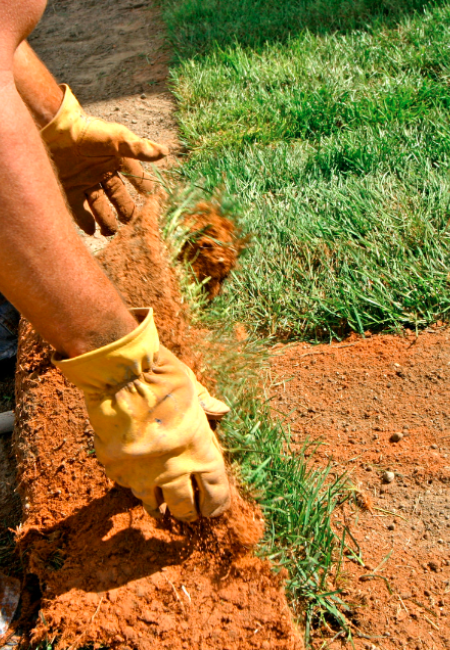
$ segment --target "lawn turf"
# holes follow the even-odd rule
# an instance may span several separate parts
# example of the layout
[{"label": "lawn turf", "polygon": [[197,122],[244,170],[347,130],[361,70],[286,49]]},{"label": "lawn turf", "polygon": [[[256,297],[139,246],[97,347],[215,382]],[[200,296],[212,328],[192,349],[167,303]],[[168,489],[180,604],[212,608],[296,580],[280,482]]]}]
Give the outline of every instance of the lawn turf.
[{"label": "lawn turf", "polygon": [[181,136],[191,154],[180,169],[185,181],[204,187],[206,196],[213,194],[234,202],[238,224],[251,240],[240,262],[208,316],[243,322],[266,333],[303,338],[340,337],[351,329],[359,332],[424,326],[438,319],[445,320],[450,306],[449,276],[450,162],[450,3],[398,2],[285,1],[277,6],[267,2],[172,0],[165,4],[165,18],[177,58],[171,77],[177,100]]}]

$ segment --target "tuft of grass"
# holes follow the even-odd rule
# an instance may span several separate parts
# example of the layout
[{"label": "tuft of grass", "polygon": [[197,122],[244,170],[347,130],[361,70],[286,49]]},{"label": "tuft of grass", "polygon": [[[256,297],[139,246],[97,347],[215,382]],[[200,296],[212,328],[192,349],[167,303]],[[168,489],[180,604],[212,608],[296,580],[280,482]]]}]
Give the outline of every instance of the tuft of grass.
[{"label": "tuft of grass", "polygon": [[[447,320],[449,308],[450,142],[450,3],[366,2],[341,3],[286,0],[281,7],[263,2],[224,3],[171,0],[165,4],[165,15],[179,61],[172,71],[172,85],[178,100],[180,132],[191,154],[179,171],[183,183],[203,187],[206,197],[219,191],[238,206],[237,220],[241,231],[253,241],[208,314],[209,319],[238,321],[266,333],[309,339],[341,337],[350,331],[416,329],[438,320]],[[249,34],[226,40],[213,13],[226,13],[239,31],[242,12]],[[334,30],[328,21],[341,20],[338,5],[358,13],[357,31],[350,20]],[[261,19],[269,22],[274,34],[256,37]],[[205,44],[199,46],[202,57],[194,53],[198,38]],[[367,10],[378,17],[367,24]],[[317,22],[313,32],[307,14]]]}]

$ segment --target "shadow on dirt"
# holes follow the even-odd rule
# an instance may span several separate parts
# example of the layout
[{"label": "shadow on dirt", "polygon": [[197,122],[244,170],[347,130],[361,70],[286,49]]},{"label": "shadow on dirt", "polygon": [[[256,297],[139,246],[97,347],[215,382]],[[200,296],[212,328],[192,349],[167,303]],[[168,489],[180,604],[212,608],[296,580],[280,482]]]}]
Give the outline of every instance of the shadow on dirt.
[{"label": "shadow on dirt", "polygon": [[[140,528],[133,526],[133,508],[140,503],[129,491],[117,486],[102,497],[94,500],[74,514],[53,526],[42,530],[30,529],[20,540],[20,546],[32,552],[34,566],[29,569],[39,575],[41,585],[45,583],[46,595],[57,596],[75,589],[85,592],[97,593],[113,589],[160,571],[165,567],[182,564],[193,551],[192,542],[181,533],[173,539],[172,520],[165,519],[157,523],[154,536],[146,538]],[[129,525],[114,532],[116,519],[125,516],[129,518]],[[166,531],[171,533],[171,539],[164,540]]]}]

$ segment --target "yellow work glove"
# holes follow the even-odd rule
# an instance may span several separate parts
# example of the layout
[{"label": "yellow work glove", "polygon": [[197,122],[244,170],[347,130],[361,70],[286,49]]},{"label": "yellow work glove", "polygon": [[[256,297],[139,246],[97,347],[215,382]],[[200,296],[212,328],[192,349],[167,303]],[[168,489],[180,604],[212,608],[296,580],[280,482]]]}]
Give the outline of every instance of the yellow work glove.
[{"label": "yellow work glove", "polygon": [[189,367],[185,366],[185,370],[188,375],[194,384],[200,404],[208,418],[210,420],[220,421],[226,414],[230,412],[230,407],[220,400],[211,396],[207,389],[197,380],[194,373]]},{"label": "yellow work glove", "polygon": [[70,380],[84,392],[87,408],[95,434],[95,446],[98,459],[105,467],[107,475],[122,486],[131,488],[149,513],[159,515],[159,505],[165,503],[175,517],[185,521],[194,521],[198,515],[196,505],[204,516],[216,517],[226,510],[230,503],[230,493],[222,452],[215,435],[210,428],[198,398],[195,385],[186,366],[168,350],[159,344],[158,336],[151,310],[133,310],[137,316],[144,319],[136,330],[119,340],[99,349],[69,360],[59,360],[54,357],[54,362]]},{"label": "yellow work glove", "polygon": [[79,226],[88,234],[94,234],[97,220],[103,235],[111,235],[117,231],[117,222],[109,204],[108,199],[116,209],[119,220],[123,223],[129,222],[134,213],[135,205],[118,173],[122,172],[140,192],[149,191],[151,184],[139,161],[155,161],[169,154],[168,148],[137,136],[124,126],[88,116],[84,111],[68,86],[63,84],[64,97],[61,107],[51,122],[41,130],[41,136],[46,144],[55,165],[74,217]]}]

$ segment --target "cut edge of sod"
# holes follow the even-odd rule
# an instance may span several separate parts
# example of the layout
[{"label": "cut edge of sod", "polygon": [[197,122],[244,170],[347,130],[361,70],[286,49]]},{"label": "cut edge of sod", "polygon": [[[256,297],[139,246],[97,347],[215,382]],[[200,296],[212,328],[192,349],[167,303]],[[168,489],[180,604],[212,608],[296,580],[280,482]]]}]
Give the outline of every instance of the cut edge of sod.
[{"label": "cut edge of sod", "polygon": [[[272,341],[252,336],[237,344],[232,323],[213,330],[206,338],[208,343],[202,350],[205,375],[214,377],[215,391],[231,406],[232,411],[221,424],[220,433],[229,461],[243,491],[261,507],[266,522],[265,535],[257,550],[258,554],[271,561],[276,572],[285,569],[287,573],[286,592],[295,619],[305,626],[305,642],[309,646],[312,629],[322,622],[330,630],[330,623],[340,630],[342,636],[351,641],[351,629],[345,613],[352,610],[340,596],[340,590],[334,586],[338,581],[344,551],[355,554],[347,543],[345,530],[341,536],[332,526],[332,514],[353,495],[346,475],[332,476],[331,465],[321,469],[312,468],[313,456],[320,443],[306,441],[300,450],[294,451],[291,446],[289,428],[273,418],[269,396],[271,385],[269,374]],[[176,261],[187,235],[180,222],[181,214],[195,203],[196,190],[184,187],[175,189],[175,194],[170,195],[162,232],[178,275],[183,296],[200,323],[205,313],[203,285],[198,282],[190,269]]]}]

